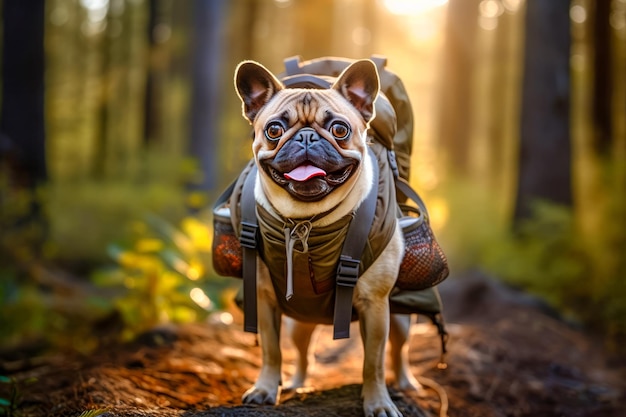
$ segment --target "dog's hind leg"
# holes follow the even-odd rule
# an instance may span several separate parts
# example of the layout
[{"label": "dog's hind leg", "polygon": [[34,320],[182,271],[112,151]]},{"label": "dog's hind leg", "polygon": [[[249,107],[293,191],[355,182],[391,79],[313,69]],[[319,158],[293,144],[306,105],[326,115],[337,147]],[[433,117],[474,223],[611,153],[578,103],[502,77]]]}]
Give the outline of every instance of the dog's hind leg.
[{"label": "dog's hind leg", "polygon": [[414,390],[420,387],[419,383],[412,374],[410,370],[408,359],[409,344],[407,343],[409,336],[411,321],[411,315],[406,315],[392,314],[390,320],[390,332],[389,337],[391,362],[398,388],[402,390]]},{"label": "dog's hind leg", "polygon": [[304,386],[307,374],[307,370],[311,362],[314,362],[313,353],[309,351],[314,332],[317,324],[301,322],[288,318],[285,320],[286,330],[297,351],[297,359],[295,372],[290,383],[286,388],[291,389],[296,389]]}]

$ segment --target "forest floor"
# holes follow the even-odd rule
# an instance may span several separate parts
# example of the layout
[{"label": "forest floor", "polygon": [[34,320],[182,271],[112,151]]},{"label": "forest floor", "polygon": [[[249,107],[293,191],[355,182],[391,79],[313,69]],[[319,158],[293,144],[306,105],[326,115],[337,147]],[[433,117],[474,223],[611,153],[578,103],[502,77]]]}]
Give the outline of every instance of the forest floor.
[{"label": "forest floor", "polygon": [[[351,339],[333,341],[329,326],[321,328],[315,354],[317,363],[309,380],[311,388],[294,392],[283,392],[278,406],[241,406],[241,395],[255,381],[262,360],[255,336],[241,331],[241,317],[233,310],[234,322],[228,324],[216,314],[208,323],[156,328],[131,343],[109,345],[88,356],[62,354],[8,361],[0,357],[0,373],[18,380],[15,416],[186,416],[362,416],[360,389],[362,354],[358,326],[353,327]],[[440,286],[450,338],[446,369],[437,369],[440,351],[439,338],[433,325],[421,321],[413,326],[410,343],[410,362],[414,375],[419,376],[424,386],[418,393],[399,392],[390,387],[391,396],[405,416],[437,416],[445,414],[446,406],[450,417],[531,416],[585,416],[610,417],[624,416],[626,404],[626,371],[624,359],[605,354],[596,338],[563,322],[535,299],[497,283],[479,273],[449,279]],[[284,342],[284,373],[288,379],[294,370],[294,350]],[[7,392],[0,392],[0,397],[7,398]]]}]

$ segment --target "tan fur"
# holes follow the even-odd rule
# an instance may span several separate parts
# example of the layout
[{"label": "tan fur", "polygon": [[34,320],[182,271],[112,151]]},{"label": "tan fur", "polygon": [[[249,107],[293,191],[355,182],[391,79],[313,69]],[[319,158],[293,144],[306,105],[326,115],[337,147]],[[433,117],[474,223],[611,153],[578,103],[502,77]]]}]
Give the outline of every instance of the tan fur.
[{"label": "tan fur", "polygon": [[[313,128],[323,140],[329,141],[340,155],[359,160],[358,170],[342,185],[320,200],[313,203],[297,199],[275,182],[260,168],[255,189],[256,202],[275,215],[285,218],[305,218],[330,211],[327,215],[313,223],[313,227],[329,224],[346,215],[360,205],[372,186],[372,168],[370,159],[367,155],[366,132],[373,113],[368,107],[361,111],[349,101],[356,94],[357,101],[369,84],[375,83],[376,91],[368,98],[375,99],[379,87],[374,65],[361,62],[347,69],[339,78],[336,87],[326,90],[284,89],[276,79],[259,64],[247,62],[240,65],[236,77],[236,85],[243,103],[244,114],[254,126],[255,138],[252,147],[257,162],[273,157],[298,130],[305,126]],[[366,416],[402,416],[390,397],[385,384],[384,369],[385,350],[391,323],[392,359],[397,381],[401,388],[413,388],[415,379],[408,372],[405,346],[409,324],[407,317],[390,319],[389,294],[394,285],[403,253],[403,239],[398,225],[391,241],[378,258],[359,279],[354,292],[353,304],[359,315],[365,355],[363,366],[363,408]],[[263,364],[257,382],[243,396],[244,403],[273,404],[277,402],[281,380],[281,356],[279,339],[282,313],[279,308],[267,266],[259,257],[257,264],[258,327],[262,349]],[[289,327],[300,355],[291,388],[301,387],[306,381],[306,369],[310,361],[308,349],[315,325],[291,321]],[[354,135],[350,141],[338,143],[323,126],[325,117],[330,112],[350,124]],[[280,117],[290,120],[286,131],[278,143],[269,143],[264,136],[265,122]],[[358,104],[366,107],[371,103],[367,101]],[[256,97],[262,97],[264,101],[259,104]]]}]

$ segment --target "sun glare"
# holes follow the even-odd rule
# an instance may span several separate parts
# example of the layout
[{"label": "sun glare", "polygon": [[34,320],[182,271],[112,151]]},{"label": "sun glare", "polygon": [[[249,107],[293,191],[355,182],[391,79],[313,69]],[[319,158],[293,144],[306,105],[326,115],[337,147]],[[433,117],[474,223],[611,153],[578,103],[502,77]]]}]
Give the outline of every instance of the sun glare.
[{"label": "sun glare", "polygon": [[448,0],[382,0],[385,7],[392,13],[398,15],[415,15],[426,12],[430,10],[448,3]]}]

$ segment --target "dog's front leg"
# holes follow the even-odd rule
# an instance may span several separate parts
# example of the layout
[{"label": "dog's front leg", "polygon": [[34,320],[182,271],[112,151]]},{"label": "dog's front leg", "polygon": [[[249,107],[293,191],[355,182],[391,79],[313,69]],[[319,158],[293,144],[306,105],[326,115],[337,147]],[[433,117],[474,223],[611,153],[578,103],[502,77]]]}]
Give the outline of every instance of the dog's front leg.
[{"label": "dog's front leg", "polygon": [[258,259],[257,277],[258,327],[262,352],[262,366],[260,374],[254,386],[247,390],[242,399],[243,403],[256,404],[276,404],[278,397],[278,390],[281,380],[281,364],[282,360],[280,346],[281,313],[276,301],[274,290],[270,280],[269,272],[266,266],[262,261]]}]

